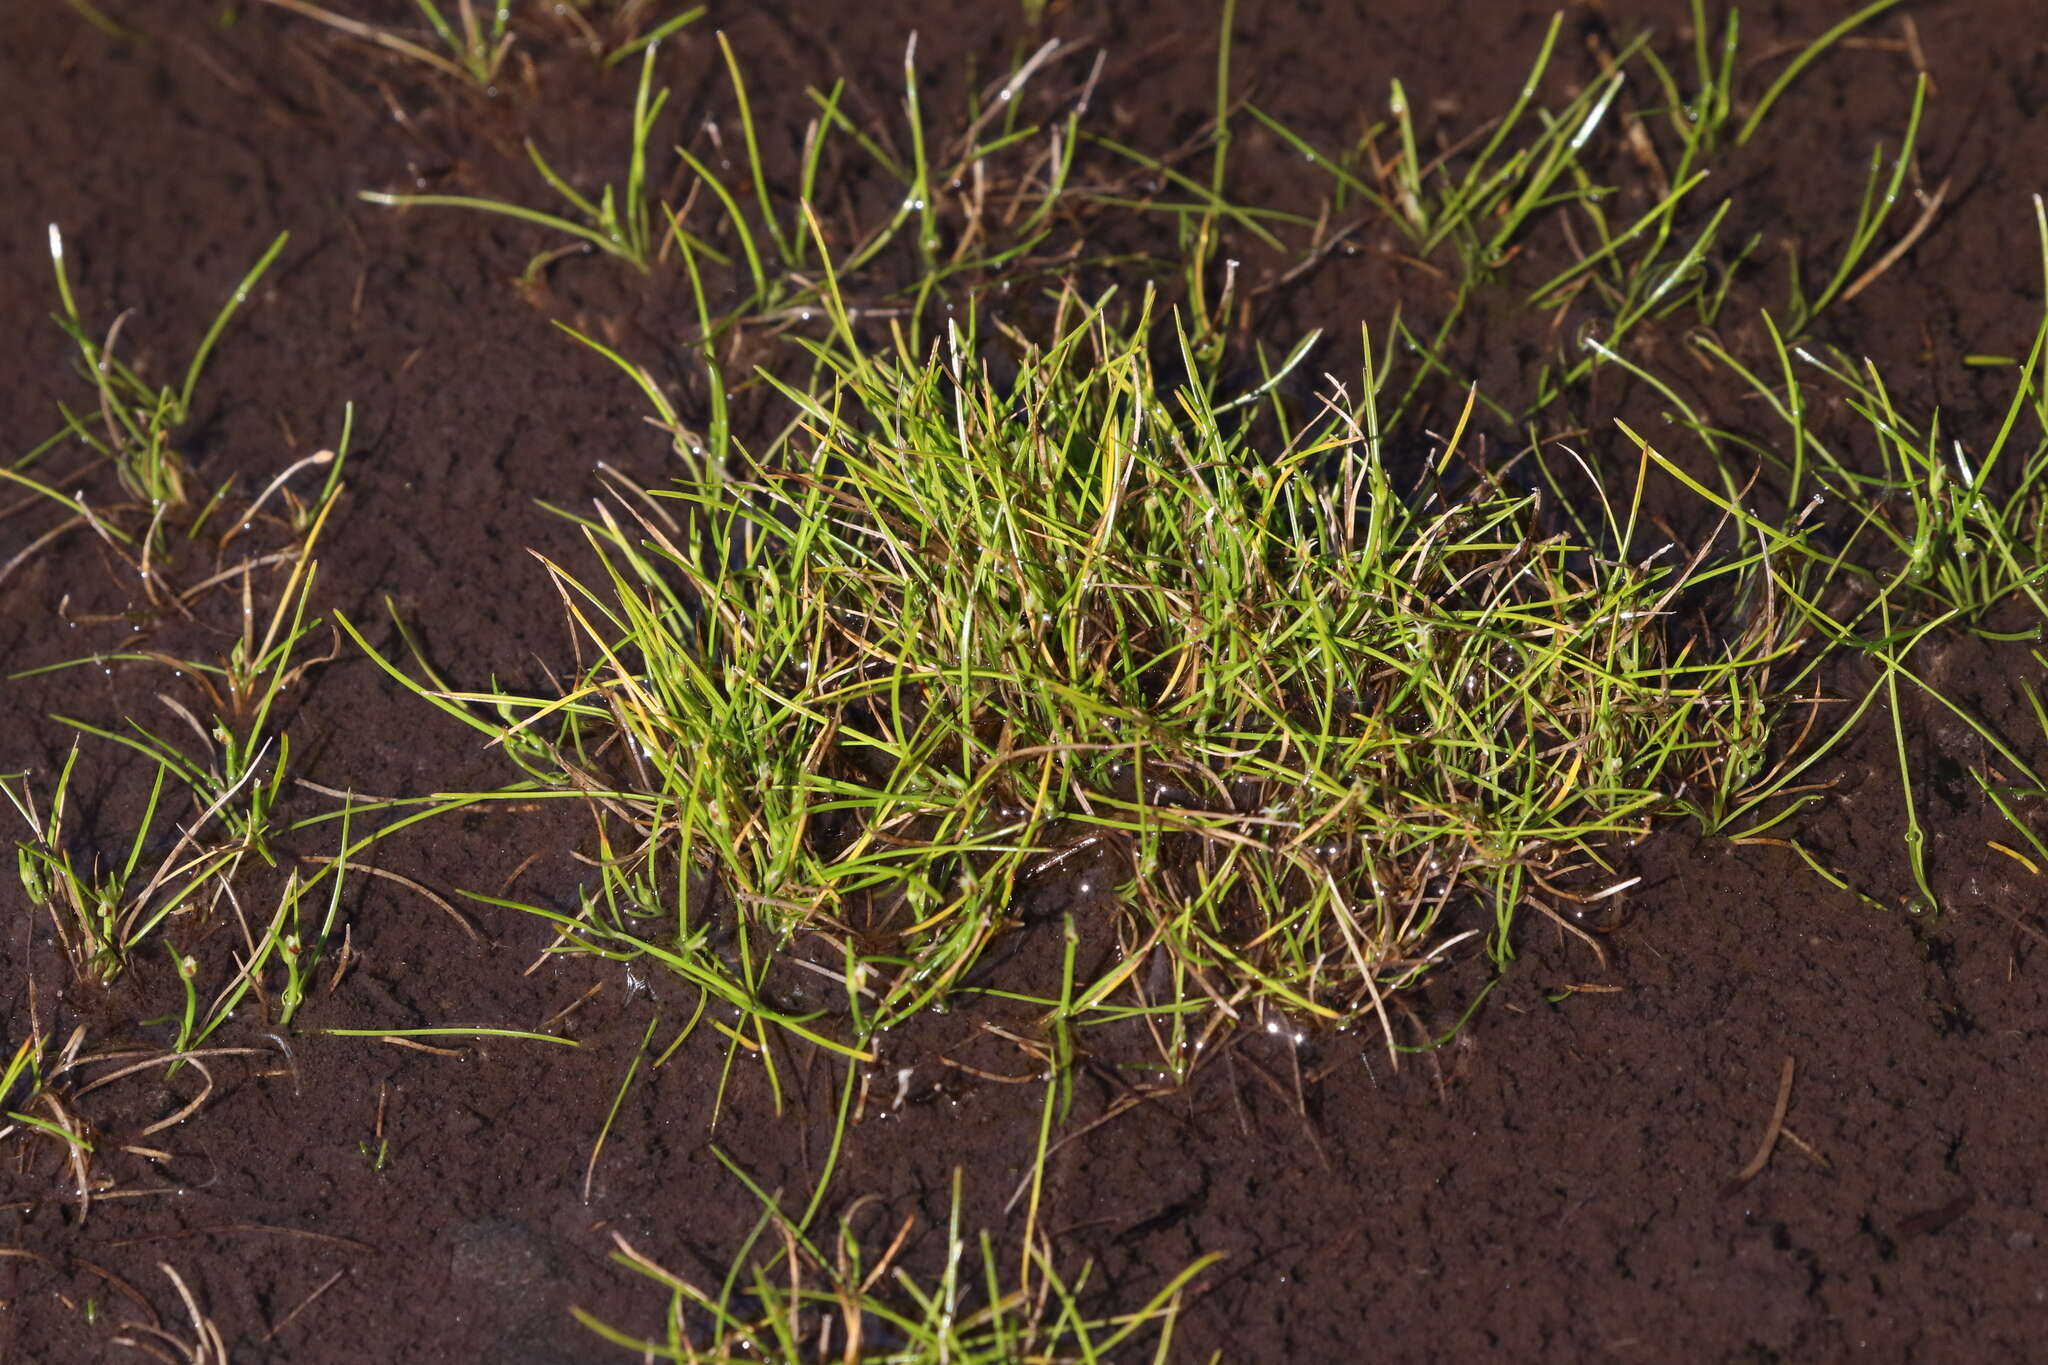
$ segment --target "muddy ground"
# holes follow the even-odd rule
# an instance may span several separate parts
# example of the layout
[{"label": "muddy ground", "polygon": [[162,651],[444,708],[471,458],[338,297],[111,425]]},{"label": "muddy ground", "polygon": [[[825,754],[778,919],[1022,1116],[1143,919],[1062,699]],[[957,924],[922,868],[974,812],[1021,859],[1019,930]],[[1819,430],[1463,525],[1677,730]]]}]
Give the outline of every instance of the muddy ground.
[{"label": "muddy ground", "polygon": [[[1839,789],[1802,835],[1878,902],[1833,891],[1787,850],[1661,833],[1628,856],[1639,883],[1594,952],[1540,919],[1524,920],[1515,965],[1450,1045],[1391,1064],[1379,1038],[1246,1027],[1209,1055],[1185,1089],[1135,1104],[1107,1059],[1086,1069],[1039,1217],[1106,1306],[1137,1302],[1199,1254],[1226,1254],[1186,1298],[1174,1360],[2029,1359],[2048,1313],[2040,1079],[2048,1067],[2041,878],[1984,847],[1998,827],[1938,774],[1975,758],[1930,707],[1905,718],[1925,767],[1940,915],[1912,914],[1886,733],[1829,761]],[[595,496],[598,460],[652,483],[673,458],[616,372],[546,327],[550,315],[605,333],[692,394],[672,325],[681,293],[598,258],[561,262],[538,292],[511,283],[541,239],[525,226],[460,214],[390,213],[355,192],[410,181],[528,195],[516,137],[535,132],[574,174],[616,164],[621,83],[535,38],[535,80],[486,103],[264,5],[106,4],[148,40],[108,38],[56,0],[32,0],[0,34],[0,424],[10,460],[43,438],[78,391],[68,343],[52,324],[46,225],[62,224],[83,305],[103,322],[128,308],[130,347],[185,356],[231,280],[284,228],[293,240],[220,347],[184,446],[203,483],[260,482],[359,416],[347,491],[322,547],[318,606],[379,624],[389,594],[451,675],[539,687],[568,655],[559,604],[527,551],[576,556],[575,528],[535,506]],[[138,1076],[78,1102],[105,1140],[88,1209],[50,1143],[25,1147],[0,1180],[0,1356],[27,1361],[123,1358],[122,1323],[186,1320],[161,1264],[178,1271],[237,1359],[558,1362],[622,1358],[569,1316],[573,1305],[629,1330],[655,1330],[662,1298],[608,1260],[615,1232],[677,1271],[716,1279],[760,1212],[714,1147],[773,1189],[806,1195],[825,1157],[844,1069],[824,1056],[789,1055],[781,1114],[756,1068],[718,1089],[722,1050],[709,1035],[635,1083],[585,1188],[592,1142],[652,1014],[680,1023],[690,993],[595,960],[541,957],[543,925],[474,908],[475,937],[405,886],[365,877],[347,897],[352,969],[274,1044],[253,1016],[224,1031],[207,1102],[175,1128],[129,1140],[199,1092],[196,1074]],[[2028,0],[1910,3],[1813,68],[1739,165],[1735,231],[1799,252],[1839,235],[1872,141],[1895,133],[1919,57],[1934,80],[1918,175],[1953,185],[1942,219],[1879,284],[1825,316],[1820,336],[1879,362],[1900,401],[1981,431],[1996,389],[1961,356],[2023,349],[2041,309],[2028,196],[2043,189],[2030,149],[2048,89],[2048,34]],[[1354,137],[1396,76],[1445,123],[1467,128],[1511,101],[1550,10],[1530,3],[1244,4],[1237,11],[1234,80],[1311,139]],[[902,1106],[873,1105],[851,1132],[828,1211],[872,1195],[861,1219],[886,1238],[907,1213],[925,1229],[906,1254],[930,1264],[955,1167],[965,1170],[963,1223],[1014,1246],[1043,1090],[979,1077],[1028,1070],[963,1012],[906,1029],[874,1070]],[[722,107],[713,26],[759,71],[765,127],[796,127],[804,84],[842,75],[885,113],[912,29],[935,109],[1004,70],[1038,37],[1014,5],[717,5],[664,56],[681,128]],[[349,648],[288,700],[300,771],[331,788],[396,796],[493,786],[508,776],[471,730],[424,708]],[[1106,52],[1097,109],[1124,141],[1163,150],[1192,135],[1210,104],[1216,18],[1208,6],[1052,4],[1046,29]],[[0,889],[0,1012],[9,1049],[34,1026],[105,1049],[165,1043],[162,985],[74,986],[46,925],[10,879]],[[134,645],[136,594],[91,536],[63,536],[0,585],[0,653],[10,671]],[[378,865],[430,887],[570,896],[587,827],[568,813],[502,811],[443,820],[378,846]],[[0,683],[0,771],[52,770],[70,741],[51,711],[108,721],[153,709],[159,673],[118,665]],[[1252,322],[1272,338],[1382,316],[1393,294],[1426,309],[1428,287],[1384,253],[1333,254],[1307,287],[1273,291]],[[1680,42],[1685,4],[1572,5],[1557,78],[1585,80],[1607,43],[1649,25]],[[471,1022],[535,1029],[600,985],[560,1026],[579,1051],[508,1039],[429,1053],[316,1031]],[[1491,392],[1515,393],[1553,322],[1500,310],[1459,357]],[[1780,54],[1847,7],[1757,3],[1742,14],[1752,93]],[[2026,654],[1964,641],[1942,657],[1953,696],[1998,714]],[[1409,1042],[1445,1032],[1489,974],[1470,961],[1412,994]],[[1253,142],[1234,187],[1244,199],[1305,201],[1319,191],[1286,156]],[[0,562],[55,522],[13,490],[0,500]],[[1753,1180],[1735,1181],[1764,1134],[1791,1064],[1783,1137]],[[1604,380],[1581,402],[1593,418],[1634,411],[1646,397]],[[116,769],[92,793],[107,826],[133,797]],[[1761,264],[1731,307],[1757,306],[1777,284]]]}]

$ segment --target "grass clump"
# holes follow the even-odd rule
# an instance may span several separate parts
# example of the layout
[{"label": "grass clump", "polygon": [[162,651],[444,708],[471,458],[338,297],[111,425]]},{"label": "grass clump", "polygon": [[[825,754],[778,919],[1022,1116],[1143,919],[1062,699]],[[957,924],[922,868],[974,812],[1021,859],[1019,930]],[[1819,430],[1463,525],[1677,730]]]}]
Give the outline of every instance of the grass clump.
[{"label": "grass clump", "polygon": [[[1377,419],[1378,375],[1301,421],[1270,398],[1284,371],[1247,393],[1224,395],[1185,344],[1161,353],[1147,312],[1126,326],[1067,293],[1051,346],[957,332],[928,353],[860,347],[843,312],[813,353],[827,380],[807,391],[784,387],[795,430],[772,450],[584,520],[602,577],[549,564],[589,661],[562,697],[438,691],[437,699],[521,755],[533,786],[592,801],[602,832],[601,886],[576,916],[554,915],[571,947],[708,965],[707,936],[741,922],[780,944],[802,933],[825,943],[858,1035],[961,991],[990,944],[1028,922],[1045,888],[1078,897],[1095,964],[1061,995],[1084,1020],[1140,1013],[1169,1023],[1177,1056],[1195,1016],[1268,1004],[1348,1022],[1475,933],[1505,956],[1515,912],[1554,894],[1610,840],[1634,836],[1687,785],[1741,786],[1760,768],[1776,670],[1798,647],[1792,618],[1764,610],[1719,638],[1678,627],[1681,593],[1754,594],[1761,557],[1716,564],[1634,549],[1636,508],[1603,505],[1585,522],[1561,515],[1523,470],[1471,456],[1456,432],[1428,463],[1398,470]],[[742,941],[724,970],[733,1003],[766,1009],[765,971]]]}]

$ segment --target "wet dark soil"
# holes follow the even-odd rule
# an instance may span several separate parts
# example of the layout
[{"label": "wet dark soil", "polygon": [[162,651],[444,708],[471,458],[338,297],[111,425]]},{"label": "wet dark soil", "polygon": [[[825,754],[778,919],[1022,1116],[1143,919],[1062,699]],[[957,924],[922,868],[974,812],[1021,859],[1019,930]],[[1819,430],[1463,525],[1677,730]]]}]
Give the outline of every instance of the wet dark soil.
[{"label": "wet dark soil", "polygon": [[[1114,1037],[1091,1043],[1037,1217],[1063,1264],[1097,1263],[1088,1291],[1102,1312],[1139,1302],[1198,1255],[1225,1253],[1187,1298],[1173,1360],[2030,1359],[2048,1308],[2041,1076],[2048,1073],[2043,880],[1985,845],[2001,828],[1942,767],[1982,761],[1943,711],[1914,701],[1906,716],[1944,911],[1913,914],[1888,727],[1829,761],[1837,788],[1801,837],[1874,899],[1834,891],[1787,849],[1660,833],[1628,856],[1640,876],[1595,952],[1538,917],[1522,922],[1514,967],[1446,1046],[1391,1059],[1383,1040],[1258,1019],[1222,1039],[1179,1090],[1133,1088]],[[52,309],[46,225],[62,225],[83,310],[164,373],[189,352],[229,286],[280,229],[293,240],[220,346],[183,444],[201,484],[253,487],[358,421],[346,492],[320,550],[319,610],[344,612],[390,650],[389,596],[451,678],[544,688],[571,656],[558,602],[528,550],[571,561],[578,534],[535,502],[578,506],[602,490],[598,462],[651,484],[674,458],[617,372],[546,325],[553,315],[610,338],[695,402],[679,283],[596,258],[561,261],[537,291],[513,282],[545,234],[498,219],[372,207],[356,191],[405,184],[530,196],[517,139],[535,135],[574,179],[617,166],[626,67],[606,79],[543,25],[494,102],[458,93],[368,49],[260,4],[104,5],[147,38],[111,39],[57,0],[36,0],[0,32],[0,431],[14,460],[82,393]],[[615,1357],[569,1310],[657,1332],[663,1297],[609,1260],[618,1236],[679,1273],[716,1282],[761,1212],[718,1154],[800,1202],[823,1170],[846,1070],[828,1055],[786,1052],[779,1096],[707,1031],[634,1083],[594,1165],[591,1149],[651,1017],[664,1040],[689,1017],[693,993],[598,960],[549,957],[538,920],[468,907],[476,934],[400,883],[362,877],[346,897],[351,970],[282,1033],[251,1014],[218,1034],[208,1072],[141,1073],[74,1100],[100,1140],[86,1202],[54,1142],[15,1138],[0,1186],[0,1358],[96,1360],[136,1321],[192,1336],[165,1265],[186,1283],[236,1359],[564,1362]],[[1900,402],[1967,433],[1997,422],[1997,384],[1963,355],[2023,352],[2041,310],[2029,204],[2048,43],[2031,0],[1910,3],[1810,70],[1735,169],[1730,240],[1765,239],[1730,314],[1777,296],[1786,253],[1824,255],[1853,211],[1869,147],[1900,127],[1918,52],[1934,80],[1917,176],[1953,185],[1941,221],[1881,282],[1824,316],[1818,338],[1877,361]],[[931,1267],[959,1169],[964,1223],[1016,1248],[1043,1093],[1030,1060],[960,1010],[888,1038],[826,1201],[883,1240],[914,1214],[907,1264]],[[1315,142],[1355,139],[1397,76],[1434,123],[1465,132],[1511,102],[1548,20],[1545,6],[1511,3],[1243,4],[1235,23],[1235,85]],[[1039,40],[1017,5],[718,5],[665,53],[680,129],[729,112],[712,27],[752,66],[772,161],[795,148],[808,85],[845,76],[861,119],[890,115],[911,30],[932,108],[951,109]],[[286,699],[299,772],[329,788],[400,797],[502,784],[504,763],[347,648]],[[225,643],[218,603],[188,621],[157,619],[126,568],[82,529],[58,538],[0,584],[0,652],[10,672],[143,643],[175,653]],[[1119,140],[1164,153],[1198,134],[1212,102],[1215,15],[1205,6],[1055,3],[1046,30],[1105,53],[1096,110]],[[47,923],[9,878],[0,893],[0,1011],[9,1052],[32,1028],[100,1050],[165,1045],[164,1000],[140,971],[108,990],[74,984]],[[444,819],[377,846],[378,866],[431,888],[572,899],[588,827],[572,814],[500,809]],[[0,771],[53,773],[71,739],[48,715],[158,717],[161,671],[120,664],[0,682]],[[1280,346],[1308,325],[1345,335],[1398,299],[1427,318],[1433,286],[1368,234],[1299,281],[1264,294],[1245,327]],[[1573,4],[1553,80],[1565,89],[1642,25],[1689,44],[1686,4]],[[1456,357],[1492,394],[1525,394],[1554,322],[1496,309]],[[1839,8],[1757,3],[1742,12],[1749,95]],[[2026,652],[1959,641],[1941,657],[1949,694],[1998,717]],[[468,1023],[534,1029],[575,1008],[556,1028],[581,1047],[455,1039],[437,1053],[319,1031]],[[1445,1035],[1489,976],[1473,960],[1412,992],[1396,1020],[1406,1043]],[[1233,193],[1312,209],[1320,185],[1248,134]],[[13,490],[0,497],[0,564],[62,520],[61,511]],[[1590,429],[1656,401],[1606,377],[1575,400]],[[97,820],[117,829],[137,773],[112,763],[91,780]],[[1738,1181],[1765,1134],[1790,1066],[1783,1130],[1762,1171]],[[77,475],[99,506],[115,498],[103,469]],[[1458,384],[1416,422],[1454,420]],[[211,1086],[189,1118],[141,1136]]]}]

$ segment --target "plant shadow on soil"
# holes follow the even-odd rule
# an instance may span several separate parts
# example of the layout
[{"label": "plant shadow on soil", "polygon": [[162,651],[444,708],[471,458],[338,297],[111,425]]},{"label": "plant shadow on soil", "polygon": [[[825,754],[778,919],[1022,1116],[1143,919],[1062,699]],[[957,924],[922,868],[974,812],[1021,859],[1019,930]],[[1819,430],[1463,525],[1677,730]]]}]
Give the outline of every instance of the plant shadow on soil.
[{"label": "plant shadow on soil", "polygon": [[[1942,764],[1984,761],[1944,711],[1909,696],[1901,719],[1923,770],[1939,916],[1896,909],[1913,888],[1888,732],[1834,755],[1838,790],[1803,837],[1890,909],[1827,887],[1791,851],[1659,831],[1630,855],[1631,887],[1591,948],[1541,919],[1520,921],[1515,963],[1462,1030],[1452,1028],[1493,977],[1483,958],[1458,962],[1401,999],[1401,1041],[1449,1040],[1390,1066],[1384,1039],[1268,1018],[1228,1035],[1179,1090],[1135,1091],[1114,1036],[1090,1049],[1036,1202],[1016,1198],[1036,1155],[1044,1085],[968,1010],[923,1015],[884,1038],[830,1186],[881,1244],[914,1216],[904,1264],[932,1272],[960,1171],[960,1218],[1012,1257],[1030,1218],[1089,1279],[1100,1312],[1138,1303],[1202,1254],[1225,1254],[1184,1299],[1175,1360],[1656,1358],[1773,1359],[2024,1357],[2048,1295],[2035,1082],[2046,1069],[2039,876],[1985,847],[2004,827],[1970,801],[1943,802]],[[87,1360],[136,1321],[192,1337],[165,1265],[183,1278],[236,1359],[576,1361],[608,1353],[570,1307],[632,1332],[657,1333],[661,1298],[610,1260],[617,1234],[676,1272],[716,1284],[761,1211],[718,1154],[799,1206],[829,1163],[847,1062],[781,1042],[775,1082],[706,1030],[613,1099],[655,1016],[666,1040],[696,1003],[678,983],[589,958],[547,957],[541,922],[465,905],[474,935],[403,884],[378,876],[348,891],[351,968],[273,1043],[252,1023],[206,1071],[140,1072],[76,1102],[101,1139],[96,1197],[81,1202],[57,1144],[31,1145],[0,1187],[0,1355]],[[15,192],[0,223],[1,333],[18,361],[0,402],[12,446],[42,438],[70,379],[68,343],[48,322],[46,223],[62,223],[83,292],[134,309],[133,336],[186,356],[222,290],[283,226],[296,237],[220,346],[189,453],[204,482],[263,480],[359,412],[346,498],[321,547],[323,593],[355,621],[381,620],[388,594],[450,673],[544,686],[565,645],[559,605],[526,550],[575,563],[575,528],[534,508],[599,494],[598,461],[654,484],[673,458],[611,366],[551,334],[540,310],[671,361],[680,392],[695,382],[652,304],[614,261],[565,261],[539,299],[513,286],[535,238],[507,224],[357,204],[357,188],[433,179],[526,185],[497,105],[412,98],[393,70],[260,6],[226,29],[192,4],[147,43],[111,39],[51,2],[0,36],[0,169]],[[1994,423],[2004,400],[1963,355],[2025,344],[2042,307],[2016,154],[2048,89],[2048,59],[1985,34],[2031,32],[2023,0],[1905,6],[1936,84],[1920,159],[1958,187],[1950,213],[1882,284],[1828,313],[1819,331],[1967,430]],[[1447,121],[1510,102],[1549,9],[1476,1],[1372,6],[1370,17],[1240,4],[1235,78],[1288,126],[1338,143],[1396,77]],[[936,104],[986,80],[1036,37],[1019,6],[968,33],[943,5],[720,7],[687,36],[678,98],[694,121],[722,97],[712,26],[757,60],[893,91],[911,30]],[[504,777],[471,731],[423,707],[354,650],[287,697],[300,771],[349,792],[484,790]],[[1728,237],[1823,238],[1854,208],[1862,169],[1773,183],[1767,165],[1833,166],[1896,122],[1913,70],[1893,30],[1815,66],[1749,166],[1759,188]],[[1210,99],[1215,35],[1172,6],[1052,4],[1046,23],[1109,54],[1098,88],[1105,116],[1130,145],[1175,146]],[[418,883],[572,905],[588,826],[563,811],[465,811],[377,849],[379,867]],[[18,668],[127,646],[116,620],[139,606],[100,546],[74,534],[0,584],[0,651]],[[73,988],[43,911],[1,886],[0,1000],[9,1042],[60,1023],[108,1046],[177,1004],[142,981]],[[74,736],[46,717],[151,714],[160,679],[119,668],[11,679],[0,694],[1,770],[59,765]],[[1340,336],[1415,282],[1392,252],[1333,253],[1305,285],[1266,295],[1255,329],[1282,342],[1315,325]],[[1521,392],[1553,320],[1498,318],[1460,359],[1486,392]],[[2018,714],[2010,650],[1963,639],[1937,664],[1952,697],[1998,719]],[[1685,4],[1569,9],[1570,75],[1590,77],[1606,34],[1682,28]],[[538,1030],[564,1013],[576,1051],[515,1038],[420,1039],[440,1052],[320,1032],[465,1023]],[[1239,197],[1264,203],[1304,192],[1284,148],[1254,143]],[[1583,397],[1587,413],[1647,427],[1656,399],[1603,370]],[[598,124],[612,156],[617,99],[566,80],[559,129]],[[113,827],[145,778],[127,770],[90,795]],[[1041,964],[1057,956],[1055,915],[1005,948]],[[1745,12],[1754,53],[1812,34]],[[764,92],[762,122],[804,117],[797,92]],[[1779,1137],[1762,1172],[1738,1181],[1767,1128]],[[29,538],[7,504],[0,563]],[[171,1129],[140,1135],[206,1090],[206,1103]]]}]

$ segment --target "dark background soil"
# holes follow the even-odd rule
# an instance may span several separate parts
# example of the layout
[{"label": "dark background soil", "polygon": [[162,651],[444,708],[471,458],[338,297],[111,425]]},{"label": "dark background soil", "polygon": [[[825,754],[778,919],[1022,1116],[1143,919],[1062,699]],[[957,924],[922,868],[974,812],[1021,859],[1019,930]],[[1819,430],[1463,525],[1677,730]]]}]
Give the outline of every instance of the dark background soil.
[{"label": "dark background soil", "polygon": [[[1787,851],[1657,835],[1604,963],[1539,920],[1524,921],[1516,967],[1451,1046],[1390,1065],[1379,1038],[1242,1029],[1180,1091],[1147,1100],[1065,1144],[1051,1161],[1043,1219],[1067,1264],[1094,1259],[1103,1308],[1136,1302],[1202,1252],[1228,1254],[1188,1300],[1175,1360],[2030,1359],[2048,1316],[2041,881],[1984,849],[1983,811],[1935,806],[1939,917],[1876,908],[1825,887]],[[336,437],[345,400],[359,412],[348,490],[321,550],[320,607],[378,624],[390,594],[450,675],[539,687],[568,653],[558,605],[526,548],[573,560],[574,528],[534,506],[595,495],[597,460],[653,483],[672,458],[619,375],[545,326],[549,313],[607,329],[688,394],[672,281],[643,286],[613,261],[567,261],[538,300],[508,283],[541,242],[533,230],[465,214],[390,213],[354,196],[419,176],[523,198],[515,136],[535,131],[573,174],[617,166],[623,75],[601,85],[538,45],[538,86],[485,107],[292,17],[255,6],[226,28],[214,3],[107,6],[153,40],[110,41],[56,0],[31,0],[0,30],[0,427],[10,459],[47,435],[78,384],[52,309],[45,225],[63,225],[82,306],[168,369],[277,230],[293,242],[220,346],[186,450],[207,487],[239,473],[247,487]],[[694,999],[597,961],[548,959],[539,923],[490,913],[479,944],[409,891],[364,878],[348,898],[355,967],[300,1015],[286,1064],[253,1018],[218,1040],[272,1051],[216,1062],[214,1096],[144,1159],[119,1146],[196,1092],[196,1077],[134,1078],[85,1100],[114,1186],[82,1213],[47,1142],[1,1176],[0,1356],[24,1360],[98,1359],[121,1321],[183,1317],[160,1263],[188,1281],[238,1359],[560,1362],[612,1357],[567,1309],[653,1331],[662,1299],[606,1260],[615,1231],[678,1272],[716,1280],[759,1212],[711,1148],[800,1200],[821,1168],[844,1070],[823,1056],[786,1055],[781,1117],[757,1068],[735,1073],[713,1127],[721,1051],[708,1033],[633,1087],[583,1198],[590,1147],[651,1012],[669,1037]],[[2030,0],[1906,4],[1934,78],[1920,176],[1955,184],[1943,220],[1882,284],[1825,317],[1821,335],[1880,363],[1901,401],[1971,431],[1992,420],[1995,385],[1959,366],[1964,352],[2022,352],[2041,309],[2029,206],[2048,37]],[[1397,76],[1432,115],[1467,129],[1512,99],[1550,11],[1523,3],[1245,4],[1235,30],[1238,85],[1315,141],[1353,138]],[[909,1103],[854,1128],[827,1210],[876,1194],[861,1220],[885,1240],[906,1212],[943,1229],[952,1170],[965,1170],[964,1223],[1014,1250],[1023,1214],[1006,1206],[1034,1148],[1041,1087],[983,1082],[939,1059],[1027,1075],[964,1011],[903,1029],[874,1068],[880,1093],[910,1066]],[[755,69],[767,126],[795,127],[803,85],[843,75],[885,112],[912,29],[935,109],[1002,70],[1033,37],[1017,7],[722,4],[669,48],[679,128],[722,106],[712,27]],[[1844,48],[1810,71],[1741,162],[1731,233],[1817,253],[1839,236],[1872,142],[1897,134],[1913,70],[1895,44]],[[301,772],[326,785],[391,796],[497,785],[508,773],[469,731],[401,694],[363,658],[344,654],[289,703]],[[1109,52],[1100,95],[1119,138],[1156,150],[1189,137],[1209,108],[1215,16],[1207,6],[1053,4],[1048,26]],[[12,671],[124,645],[135,588],[85,536],[70,535],[0,586],[0,655]],[[507,812],[441,821],[378,847],[379,864],[439,889],[498,890],[531,851],[521,896],[571,896],[584,829],[573,816]],[[9,1050],[31,1025],[118,1046],[150,1010],[146,984],[73,989],[46,922],[9,879],[0,893],[0,1010]],[[51,773],[69,739],[47,712],[103,719],[152,711],[161,676],[132,666],[0,683],[0,770]],[[1833,763],[1843,789],[1808,838],[1883,900],[1905,890],[1897,788],[1875,746]],[[1403,272],[1368,251],[1342,256],[1260,316],[1272,336],[1382,316]],[[581,1050],[497,1041],[446,1058],[313,1031],[464,1022],[534,1028],[601,983],[565,1026]],[[1558,79],[1590,76],[1589,31],[1683,33],[1684,4],[1572,5]],[[1461,357],[1497,393],[1522,387],[1549,320],[1503,318]],[[1847,7],[1755,3],[1741,17],[1752,56],[1813,35]],[[1985,706],[2019,654],[1959,643],[1941,667],[1956,696]],[[1412,997],[1414,1041],[1449,1028],[1485,973],[1472,963]],[[1240,159],[1240,198],[1309,202],[1300,170],[1253,144]],[[1796,1064],[1787,1136],[1756,1180],[1728,1188],[1763,1134],[1786,1057]],[[1071,1133],[1128,1092],[1106,1061],[1084,1071]],[[55,520],[0,496],[0,563]],[[1915,710],[1915,754],[1976,758]],[[1588,413],[1628,412],[1643,396],[1596,385]],[[1739,308],[1781,287],[1760,268]],[[95,796],[120,811],[119,765]]]}]

